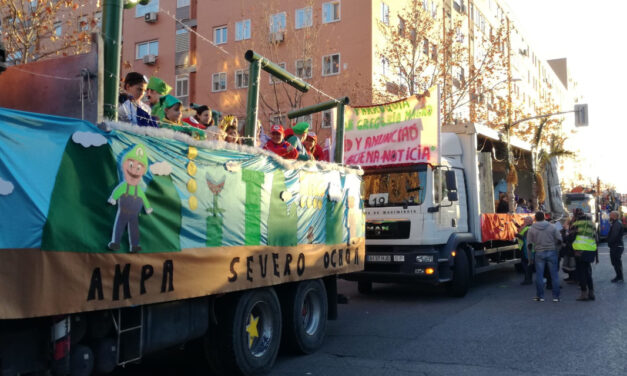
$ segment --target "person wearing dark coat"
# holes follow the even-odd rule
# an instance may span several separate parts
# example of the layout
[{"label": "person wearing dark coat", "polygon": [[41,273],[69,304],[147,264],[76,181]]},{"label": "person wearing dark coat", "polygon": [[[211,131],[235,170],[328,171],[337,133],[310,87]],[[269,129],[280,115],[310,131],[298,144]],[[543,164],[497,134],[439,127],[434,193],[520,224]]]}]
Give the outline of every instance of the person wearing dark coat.
[{"label": "person wearing dark coat", "polygon": [[619,282],[623,282],[622,262],[621,257],[624,249],[623,238],[623,227],[621,221],[619,221],[619,213],[613,210],[610,214],[611,227],[607,238],[607,242],[610,249],[610,255],[611,263],[615,271],[616,277],[610,281],[614,283]]}]

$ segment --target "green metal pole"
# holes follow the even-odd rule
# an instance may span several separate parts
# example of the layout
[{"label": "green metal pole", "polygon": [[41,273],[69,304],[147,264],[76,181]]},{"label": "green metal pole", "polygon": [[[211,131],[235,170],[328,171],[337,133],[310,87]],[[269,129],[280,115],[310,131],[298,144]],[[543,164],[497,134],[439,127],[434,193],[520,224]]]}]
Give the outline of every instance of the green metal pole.
[{"label": "green metal pole", "polygon": [[103,7],[103,25],[104,53],[104,116],[109,119],[113,120],[117,120],[117,109],[119,90],[121,43],[123,11],[123,0],[104,0]]},{"label": "green metal pole", "polygon": [[346,97],[341,98],[325,102],[302,108],[288,113],[287,115],[289,119],[293,119],[299,117],[327,110],[332,109],[337,107],[339,103],[348,104],[350,98]]},{"label": "green metal pole", "polygon": [[250,138],[245,139],[245,143],[250,146],[254,146],[256,142],[258,109],[259,90],[260,74],[260,64],[259,60],[250,61],[249,74],[248,101],[247,102],[247,119],[245,125],[245,136]]},{"label": "green metal pole", "polygon": [[252,63],[256,61],[260,63],[260,68],[276,77],[292,86],[298,90],[302,92],[307,92],[311,86],[309,84],[298,77],[290,73],[271,61],[264,57],[249,49],[245,54],[245,59]]},{"label": "green metal pole", "polygon": [[343,163],[344,147],[344,109],[345,103],[338,103],[337,107],[336,130],[336,140],[334,158],[334,162],[339,164]]}]

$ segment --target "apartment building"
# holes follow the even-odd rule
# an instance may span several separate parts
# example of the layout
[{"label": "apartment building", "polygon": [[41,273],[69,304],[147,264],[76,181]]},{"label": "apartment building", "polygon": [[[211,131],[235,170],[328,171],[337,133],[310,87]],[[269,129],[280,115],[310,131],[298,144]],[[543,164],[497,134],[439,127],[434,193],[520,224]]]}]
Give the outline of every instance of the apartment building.
[{"label": "apartment building", "polygon": [[[303,94],[261,72],[259,120],[266,126],[272,123],[287,123],[286,114],[291,110],[339,97],[348,96],[352,105],[369,105],[380,100],[382,91],[400,96],[409,92],[400,79],[400,74],[392,70],[380,52],[386,42],[382,28],[387,26],[412,29],[399,15],[413,0],[152,0],[150,4],[124,10],[121,76],[131,70],[161,77],[173,86],[173,94],[187,104],[194,103],[206,104],[220,112],[237,116],[242,126],[245,118],[249,78],[244,53],[252,49],[312,84],[313,89]],[[550,63],[538,57],[515,18],[503,3],[496,0],[417,0],[416,2],[443,32],[455,29],[448,44],[464,46],[468,51],[468,64],[453,67],[443,85],[446,106],[447,93],[456,93],[472,75],[471,61],[478,66],[486,52],[484,41],[501,28],[505,28],[507,37],[501,41],[501,50],[507,61],[506,70],[488,82],[474,86],[464,94],[464,105],[454,109],[453,120],[467,120],[481,106],[493,111],[497,97],[511,97],[517,106],[533,114],[550,97],[563,108],[572,106],[572,96],[568,89],[569,79],[554,71],[567,72],[566,61]],[[54,33],[97,30],[102,16],[101,1],[88,2],[55,24]],[[421,52],[432,61],[433,68],[441,63],[442,50],[446,48],[439,36],[422,40]],[[306,118],[323,140],[330,136],[335,118],[332,111]],[[426,68],[421,74],[431,74],[430,68]]]}]

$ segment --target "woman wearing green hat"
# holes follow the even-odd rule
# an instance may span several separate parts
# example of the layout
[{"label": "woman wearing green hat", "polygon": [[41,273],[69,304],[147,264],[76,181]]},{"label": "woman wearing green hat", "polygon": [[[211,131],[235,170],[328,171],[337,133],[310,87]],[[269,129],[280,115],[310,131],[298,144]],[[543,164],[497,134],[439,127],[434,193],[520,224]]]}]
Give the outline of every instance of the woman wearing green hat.
[{"label": "woman wearing green hat", "polygon": [[160,106],[163,108],[164,114],[159,123],[159,127],[171,129],[175,131],[186,133],[197,139],[206,139],[206,135],[204,131],[190,126],[182,122],[182,102],[177,98],[169,94],[159,98]]}]

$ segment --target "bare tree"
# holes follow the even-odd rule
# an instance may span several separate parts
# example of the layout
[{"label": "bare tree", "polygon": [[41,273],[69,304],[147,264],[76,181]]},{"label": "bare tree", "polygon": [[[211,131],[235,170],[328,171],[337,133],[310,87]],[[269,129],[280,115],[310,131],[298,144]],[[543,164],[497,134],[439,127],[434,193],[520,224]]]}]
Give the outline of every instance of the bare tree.
[{"label": "bare tree", "polygon": [[91,14],[81,14],[81,10],[94,8],[87,0],[0,0],[0,15],[2,23],[2,36],[5,42],[7,51],[7,60],[13,64],[22,64],[57,55],[68,55],[82,53],[89,50],[91,41],[90,34],[96,25],[97,19]]}]

